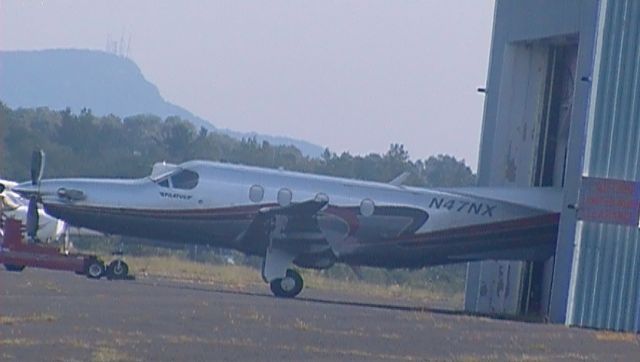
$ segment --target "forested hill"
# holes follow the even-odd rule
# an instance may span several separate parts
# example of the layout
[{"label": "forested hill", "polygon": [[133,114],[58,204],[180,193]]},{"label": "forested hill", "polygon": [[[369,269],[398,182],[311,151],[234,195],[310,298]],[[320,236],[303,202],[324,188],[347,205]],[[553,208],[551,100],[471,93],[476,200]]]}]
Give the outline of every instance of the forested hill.
[{"label": "forested hill", "polygon": [[26,108],[13,110],[0,102],[0,179],[27,180],[32,149],[43,148],[47,154],[45,177],[89,176],[108,177],[140,177],[150,174],[152,164],[161,160],[177,163],[193,159],[212,160],[314,173],[386,182],[406,171],[412,173],[406,184],[418,186],[467,186],[475,183],[475,176],[464,162],[447,155],[434,156],[424,160],[410,160],[409,154],[402,145],[393,144],[385,154],[371,154],[364,156],[355,156],[345,153],[338,155],[326,149],[321,158],[305,157],[300,150],[292,146],[273,145],[265,141],[260,142],[253,138],[238,140],[223,134],[196,127],[189,121],[174,116],[163,119],[153,115],[138,115],[122,119],[116,116],[97,116],[87,109],[75,114],[68,109],[61,111],[54,111],[47,108]]},{"label": "forested hill", "polygon": [[[140,114],[154,114],[161,117],[176,116],[191,121],[199,127],[204,126],[211,130],[215,129],[214,125],[183,108],[167,101],[162,97],[157,87],[146,79],[137,65],[127,58],[100,51],[77,49],[52,49],[33,51],[0,51],[0,100],[10,107],[38,107],[42,106],[60,110],[68,107],[73,111],[78,112],[84,108],[91,109],[95,115],[115,114],[120,117],[125,117]],[[309,142],[283,137],[262,135],[255,135],[258,140],[266,140],[275,144],[294,144],[307,155],[320,156],[322,148]],[[219,130],[237,139],[248,136],[231,130]],[[269,120],[255,120],[265,122]]]},{"label": "forested hill", "polygon": [[129,59],[105,52],[73,49],[57,49],[37,51],[14,51],[0,52],[0,99],[10,107],[25,107],[44,106],[54,109],[64,109],[68,107],[76,112],[89,107],[97,115],[115,114],[121,116],[150,113],[163,117],[174,115],[191,121],[199,126],[205,125],[209,122],[194,115],[185,109],[170,103],[163,99],[155,85],[146,80],[137,65]]}]

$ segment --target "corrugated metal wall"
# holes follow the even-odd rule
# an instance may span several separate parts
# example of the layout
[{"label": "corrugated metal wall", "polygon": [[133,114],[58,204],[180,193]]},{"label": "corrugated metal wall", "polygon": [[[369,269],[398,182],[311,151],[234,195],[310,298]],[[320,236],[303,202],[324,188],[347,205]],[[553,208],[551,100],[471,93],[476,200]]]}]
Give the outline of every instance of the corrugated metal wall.
[{"label": "corrugated metal wall", "polygon": [[[640,0],[602,0],[601,6],[598,42],[593,79],[589,128],[587,137],[584,170],[588,176],[640,181]],[[638,228],[592,223],[579,223],[578,226],[568,309],[568,323],[573,325],[629,331],[640,331],[640,235]]]}]

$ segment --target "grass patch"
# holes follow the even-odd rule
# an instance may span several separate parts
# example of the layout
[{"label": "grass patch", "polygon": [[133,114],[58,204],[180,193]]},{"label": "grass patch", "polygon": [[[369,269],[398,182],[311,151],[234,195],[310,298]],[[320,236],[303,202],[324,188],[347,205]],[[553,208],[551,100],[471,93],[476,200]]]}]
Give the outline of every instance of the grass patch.
[{"label": "grass patch", "polygon": [[127,257],[127,262],[130,267],[131,272],[136,275],[148,275],[169,278],[179,280],[194,281],[212,283],[238,287],[263,284],[263,282],[259,274],[256,270],[245,266],[231,265],[222,265],[194,262],[176,257]]},{"label": "grass patch", "polygon": [[355,280],[340,280],[324,277],[321,272],[302,270],[306,287],[324,290],[331,290],[342,291],[375,297],[382,297],[390,299],[394,299],[417,300],[425,302],[431,301],[445,301],[454,307],[461,307],[463,302],[464,293],[444,290],[435,290],[396,284],[390,286]]},{"label": "grass patch", "polygon": [[[196,262],[173,256],[168,257],[155,256],[151,257],[127,257],[127,261],[133,274],[140,276],[151,276],[167,278],[180,281],[189,281],[224,285],[229,287],[240,288],[251,286],[263,287],[265,284],[261,278],[259,270],[249,266],[216,264]],[[445,290],[430,289],[403,285],[386,285],[357,280],[341,280],[326,276],[322,271],[308,270],[301,270],[305,283],[305,287],[311,289],[326,290],[346,292],[353,294],[391,299],[416,300],[423,302],[430,302],[435,301],[446,302],[453,307],[460,307],[463,302],[463,292],[449,289]]]},{"label": "grass patch", "polygon": [[99,346],[92,354],[92,361],[97,362],[105,362],[128,361],[132,361],[135,360],[127,354],[119,351],[114,348],[106,346]]},{"label": "grass patch", "polygon": [[58,317],[50,314],[44,313],[36,313],[26,316],[16,316],[0,315],[0,325],[12,325],[24,323],[35,322],[50,322],[57,321]]},{"label": "grass patch", "polygon": [[39,344],[37,341],[24,338],[11,338],[9,339],[0,339],[0,346],[15,346],[24,347],[31,346]]},{"label": "grass patch", "polygon": [[625,342],[628,343],[639,343],[639,337],[632,333],[627,333],[607,331],[600,331],[595,333],[595,338],[599,341]]}]

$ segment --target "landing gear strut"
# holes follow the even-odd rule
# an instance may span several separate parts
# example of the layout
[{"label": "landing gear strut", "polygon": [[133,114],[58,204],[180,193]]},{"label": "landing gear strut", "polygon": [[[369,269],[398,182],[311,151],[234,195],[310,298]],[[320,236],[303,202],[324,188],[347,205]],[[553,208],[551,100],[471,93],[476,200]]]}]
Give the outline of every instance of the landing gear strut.
[{"label": "landing gear strut", "polygon": [[302,291],[304,283],[302,278],[300,274],[296,271],[292,269],[287,269],[285,278],[276,278],[270,282],[270,286],[271,290],[275,296],[279,297],[288,298],[292,298],[298,295]]}]

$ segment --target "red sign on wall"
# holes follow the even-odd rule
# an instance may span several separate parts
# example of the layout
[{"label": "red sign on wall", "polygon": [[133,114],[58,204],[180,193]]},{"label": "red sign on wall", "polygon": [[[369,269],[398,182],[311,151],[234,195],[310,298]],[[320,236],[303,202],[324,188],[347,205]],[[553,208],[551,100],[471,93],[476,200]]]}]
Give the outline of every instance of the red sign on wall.
[{"label": "red sign on wall", "polygon": [[640,182],[636,182],[602,178],[584,177],[583,176],[578,209],[578,219],[586,221],[616,224],[638,226],[640,215]]}]

